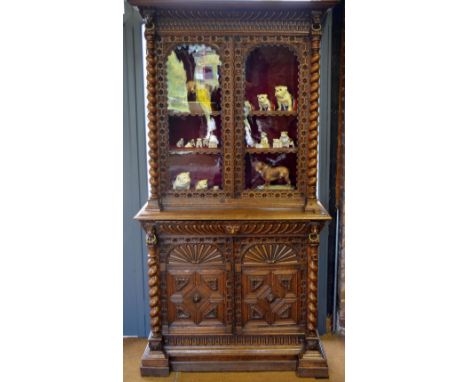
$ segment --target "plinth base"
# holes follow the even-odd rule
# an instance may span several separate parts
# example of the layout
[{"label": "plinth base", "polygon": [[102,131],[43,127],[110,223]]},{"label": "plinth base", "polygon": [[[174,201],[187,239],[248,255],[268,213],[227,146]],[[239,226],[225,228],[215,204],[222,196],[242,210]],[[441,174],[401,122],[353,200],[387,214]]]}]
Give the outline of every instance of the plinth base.
[{"label": "plinth base", "polygon": [[303,336],[300,343],[290,344],[273,344],[269,345],[264,343],[256,345],[235,343],[243,341],[233,340],[231,344],[221,345],[190,345],[181,346],[167,345],[161,350],[152,350],[148,344],[142,357],[140,370],[142,376],[167,376],[170,371],[203,372],[220,372],[227,371],[231,372],[254,371],[292,371],[296,370],[296,374],[300,377],[328,378],[328,364],[318,336],[304,340]]}]

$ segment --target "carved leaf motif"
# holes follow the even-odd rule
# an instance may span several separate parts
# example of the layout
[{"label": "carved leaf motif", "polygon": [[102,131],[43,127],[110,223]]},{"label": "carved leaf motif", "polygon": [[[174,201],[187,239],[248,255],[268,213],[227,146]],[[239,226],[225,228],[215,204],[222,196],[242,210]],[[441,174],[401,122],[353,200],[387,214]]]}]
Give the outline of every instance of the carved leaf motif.
[{"label": "carved leaf motif", "polygon": [[188,284],[189,280],[189,278],[187,277],[179,278],[178,276],[175,281],[175,285],[176,291],[180,291],[181,290]]},{"label": "carved leaf motif", "polygon": [[286,291],[289,291],[291,287],[291,281],[292,277],[288,277],[288,278],[283,277],[280,282],[281,282],[281,284]]},{"label": "carved leaf motif", "polygon": [[209,318],[214,319],[212,318],[217,318],[217,310],[216,306],[208,310],[204,316],[204,318]]},{"label": "carved leaf motif", "polygon": [[213,245],[207,244],[184,244],[176,247],[170,252],[169,259],[169,263],[185,263],[198,264],[205,263],[218,264],[222,264],[222,255],[218,248]]},{"label": "carved leaf motif", "polygon": [[287,304],[289,305],[285,305],[281,312],[278,314],[279,318],[286,319],[290,318],[291,314],[291,305]]},{"label": "carved leaf motif", "polygon": [[253,319],[261,319],[264,317],[264,313],[263,312],[260,308],[255,305],[250,305],[250,318]]},{"label": "carved leaf motif", "polygon": [[296,253],[292,248],[286,245],[278,244],[260,244],[250,247],[246,252],[244,258],[244,264],[249,263],[257,263],[276,264],[280,263],[285,264],[297,263]]},{"label": "carved leaf motif", "polygon": [[182,319],[186,319],[190,318],[190,314],[183,309],[182,306],[177,306],[177,314],[176,312],[177,318]]},{"label": "carved leaf motif", "polygon": [[250,287],[251,291],[254,291],[258,289],[263,283],[263,278],[250,278]]},{"label": "carved leaf motif", "polygon": [[206,284],[211,290],[216,291],[218,290],[218,280],[215,278],[207,278],[203,277],[203,279]]}]

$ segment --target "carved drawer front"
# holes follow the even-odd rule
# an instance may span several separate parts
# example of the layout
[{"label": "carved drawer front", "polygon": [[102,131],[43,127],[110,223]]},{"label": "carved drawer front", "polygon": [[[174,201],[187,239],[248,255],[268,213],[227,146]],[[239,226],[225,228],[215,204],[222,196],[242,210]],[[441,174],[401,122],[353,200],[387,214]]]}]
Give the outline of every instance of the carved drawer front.
[{"label": "carved drawer front", "polygon": [[215,246],[200,244],[188,244],[177,247],[170,254],[168,259],[167,280],[167,317],[169,333],[193,334],[226,332],[226,273],[224,264],[220,253]]},{"label": "carved drawer front", "polygon": [[269,332],[288,330],[298,330],[299,318],[299,280],[300,274],[298,269],[296,256],[291,247],[278,244],[252,246],[243,258],[242,273],[242,319],[243,331],[264,329]]}]

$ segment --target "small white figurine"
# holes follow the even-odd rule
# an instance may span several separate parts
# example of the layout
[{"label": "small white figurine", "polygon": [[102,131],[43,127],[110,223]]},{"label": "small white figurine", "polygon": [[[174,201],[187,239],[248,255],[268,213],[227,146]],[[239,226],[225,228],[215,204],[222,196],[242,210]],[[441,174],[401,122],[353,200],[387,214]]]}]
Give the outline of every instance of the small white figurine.
[{"label": "small white figurine", "polygon": [[195,147],[195,143],[194,139],[191,139],[190,141],[185,144],[186,149],[187,148],[191,148]]},{"label": "small white figurine", "polygon": [[251,127],[248,118],[249,115],[252,110],[252,106],[250,102],[245,100],[244,105],[244,119],[245,137],[246,143],[248,147],[253,147],[255,144],[251,134]]},{"label": "small white figurine", "polygon": [[202,142],[202,138],[198,138],[196,139],[196,143],[195,147],[198,148],[202,148],[203,146]]},{"label": "small white figurine", "polygon": [[206,179],[202,179],[204,180],[199,180],[196,184],[195,189],[198,190],[204,190],[208,189],[208,180]]},{"label": "small white figurine", "polygon": [[176,146],[180,148],[183,147],[184,147],[184,140],[182,137],[178,142],[177,140]]},{"label": "small white figurine", "polygon": [[209,146],[209,138],[203,138],[202,141],[202,147],[206,147],[205,148]]},{"label": "small white figurine", "polygon": [[268,148],[270,147],[268,139],[266,132],[261,131],[261,137],[260,142],[261,148]]},{"label": "small white figurine", "polygon": [[269,101],[268,96],[267,94],[258,94],[257,97],[259,106],[259,110],[264,111],[269,111],[273,110],[272,103]]},{"label": "small white figurine", "polygon": [[191,179],[190,176],[190,172],[183,172],[178,174],[174,182],[173,183],[173,189],[176,190],[189,190],[190,188]]},{"label": "small white figurine", "polygon": [[281,142],[280,139],[273,139],[273,143],[272,147],[275,148],[281,148],[283,147]]},{"label": "small white figurine", "polygon": [[214,134],[210,136],[209,139],[208,147],[211,148],[217,148],[219,142],[217,137]]},{"label": "small white figurine", "polygon": [[282,86],[275,86],[275,96],[277,101],[278,109],[278,110],[289,111],[293,111],[293,102],[292,97],[288,90],[286,86],[280,85]]},{"label": "small white figurine", "polygon": [[215,187],[214,185],[212,189],[216,191],[219,190],[219,186],[215,185]]},{"label": "small white figurine", "polygon": [[294,141],[288,136],[288,132],[286,131],[282,131],[279,139],[281,143],[281,147],[287,148],[291,147],[294,148]]}]

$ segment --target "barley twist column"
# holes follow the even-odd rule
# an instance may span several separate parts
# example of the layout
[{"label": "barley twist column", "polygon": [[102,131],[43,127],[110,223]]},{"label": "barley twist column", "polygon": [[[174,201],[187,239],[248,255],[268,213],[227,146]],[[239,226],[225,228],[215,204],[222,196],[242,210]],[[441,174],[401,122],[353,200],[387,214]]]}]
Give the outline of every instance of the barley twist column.
[{"label": "barley twist column", "polygon": [[158,134],[156,110],[156,69],[155,46],[155,26],[152,19],[148,18],[145,25],[146,53],[146,70],[147,74],[146,78],[147,82],[147,107],[148,131],[149,159],[150,191],[149,206],[153,209],[159,210],[159,194],[158,151]]},{"label": "barley twist column", "polygon": [[149,303],[150,307],[151,330],[149,341],[141,360],[140,371],[142,376],[167,376],[169,373],[169,364],[168,357],[164,350],[162,341],[161,320],[160,280],[160,256],[154,224],[148,223],[143,226],[146,232],[146,242],[148,250],[148,275],[149,295],[150,299]]},{"label": "barley twist column", "polygon": [[311,59],[311,75],[310,79],[311,83],[310,125],[308,131],[307,154],[307,200],[306,210],[309,209],[310,201],[316,199],[317,172],[318,154],[318,128],[319,106],[319,91],[320,69],[320,50],[321,30],[320,17],[315,15],[314,14],[311,29],[311,46],[312,50]]},{"label": "barley twist column", "polygon": [[157,246],[157,239],[153,227],[148,227],[146,238],[146,242],[148,250],[148,277],[150,304],[151,327],[154,338],[161,335],[160,295],[159,286],[160,282],[159,277],[159,250]]},{"label": "barley twist column", "polygon": [[317,300],[318,260],[319,233],[322,227],[321,224],[314,223],[308,236],[307,247],[307,316],[304,351],[298,358],[297,374],[302,377],[321,377],[328,378],[328,364],[319,339],[317,331]]},{"label": "barley twist column", "polygon": [[308,239],[307,248],[308,267],[307,274],[307,331],[309,335],[314,334],[317,327],[317,299],[318,261],[318,254],[319,236],[320,228],[314,224],[311,229]]}]

